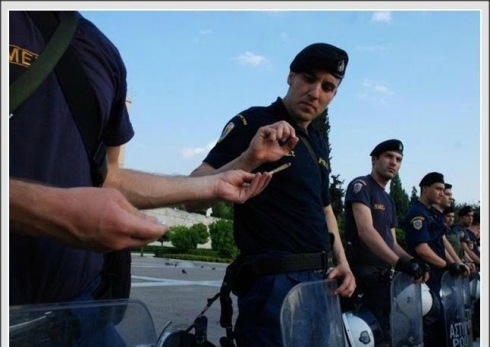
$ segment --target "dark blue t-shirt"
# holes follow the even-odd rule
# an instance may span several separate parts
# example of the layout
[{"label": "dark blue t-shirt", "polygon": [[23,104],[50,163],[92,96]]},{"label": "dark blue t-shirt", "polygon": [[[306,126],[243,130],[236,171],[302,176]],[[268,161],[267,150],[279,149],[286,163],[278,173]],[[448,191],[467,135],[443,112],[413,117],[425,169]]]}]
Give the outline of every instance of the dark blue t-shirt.
[{"label": "dark blue t-shirt", "polygon": [[327,165],[328,153],[325,141],[313,127],[308,126],[308,134],[291,120],[281,99],[279,99],[268,107],[252,107],[234,117],[225,127],[217,144],[203,161],[215,168],[219,168],[240,155],[245,150],[260,127],[284,120],[294,126],[297,133],[306,138],[315,154],[310,153],[304,141],[300,140],[293,150],[276,162],[263,164],[256,171],[262,172],[271,170],[285,163],[291,163],[290,167],[273,175],[271,182],[262,193],[243,204],[234,204],[234,229],[235,241],[242,254],[247,255],[264,253],[268,251],[283,251],[295,253],[315,252],[329,249],[328,235],[324,207],[330,205],[329,188],[329,169]]},{"label": "dark blue t-shirt", "polygon": [[445,250],[442,237],[446,232],[446,223],[442,224],[442,220],[437,217],[436,211],[433,207],[428,208],[419,201],[415,201],[405,216],[403,226],[406,238],[407,250],[412,255],[416,256],[415,247],[422,243],[427,243],[432,250],[441,258],[445,260]]},{"label": "dark blue t-shirt", "polygon": [[360,239],[352,208],[352,203],[361,203],[370,208],[374,227],[389,247],[393,250],[394,244],[393,236],[391,229],[397,227],[397,221],[395,204],[391,196],[374,179],[371,175],[356,178],[350,182],[346,190],[345,205],[345,219],[344,223],[345,227],[346,253],[349,263],[353,267],[361,265],[369,265],[384,268],[390,265],[371,252],[364,242]]},{"label": "dark blue t-shirt", "polygon": [[[9,155],[10,177],[29,180],[59,187],[70,187],[91,186],[90,166],[82,139],[55,76],[52,72],[43,83],[25,103],[17,110],[9,121]],[[76,297],[95,277],[101,271],[102,257],[100,253],[71,248],[49,238],[21,236],[10,232],[10,305],[45,302],[66,301]],[[79,26],[71,44],[79,58],[90,83],[94,90],[101,114],[96,116],[102,119],[102,141],[109,146],[119,146],[130,140],[134,134],[125,105],[126,93],[126,71],[118,51],[113,45],[95,26],[80,15]],[[26,12],[10,11],[9,16],[9,65],[10,83],[17,79],[41,53],[45,45],[43,37]]]},{"label": "dark blue t-shirt", "polygon": [[[446,234],[447,228],[443,214],[431,207],[426,206],[417,199],[412,205],[404,218],[403,227],[407,248],[407,252],[413,256],[420,259],[415,250],[419,244],[425,243],[441,258],[445,260],[445,249],[442,237]],[[431,269],[431,275],[427,284],[432,290],[438,293],[443,270],[435,265],[428,263]]]}]

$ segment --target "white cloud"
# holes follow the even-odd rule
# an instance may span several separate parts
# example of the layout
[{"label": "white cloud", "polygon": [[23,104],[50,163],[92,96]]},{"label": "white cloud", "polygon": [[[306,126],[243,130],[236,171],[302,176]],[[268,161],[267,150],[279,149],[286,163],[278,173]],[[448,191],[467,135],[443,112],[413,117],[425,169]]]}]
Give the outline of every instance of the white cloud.
[{"label": "white cloud", "polygon": [[243,54],[239,56],[236,58],[239,63],[243,65],[245,65],[258,66],[266,63],[267,59],[263,56],[258,55],[248,51]]},{"label": "white cloud", "polygon": [[208,143],[205,147],[188,148],[190,147],[180,149],[180,152],[183,158],[191,158],[197,156],[197,155],[206,154],[213,148],[216,143],[216,141]]},{"label": "white cloud", "polygon": [[391,12],[387,11],[376,11],[378,12],[374,12],[372,16],[371,21],[376,22],[380,22],[391,23],[392,15],[391,17]]},{"label": "white cloud", "polygon": [[208,28],[204,29],[201,29],[199,32],[200,35],[208,35],[213,33],[213,30]]},{"label": "white cloud", "polygon": [[392,91],[386,86],[374,81],[364,80],[363,82],[363,86],[369,91],[386,96],[389,96],[394,95],[394,92]]}]

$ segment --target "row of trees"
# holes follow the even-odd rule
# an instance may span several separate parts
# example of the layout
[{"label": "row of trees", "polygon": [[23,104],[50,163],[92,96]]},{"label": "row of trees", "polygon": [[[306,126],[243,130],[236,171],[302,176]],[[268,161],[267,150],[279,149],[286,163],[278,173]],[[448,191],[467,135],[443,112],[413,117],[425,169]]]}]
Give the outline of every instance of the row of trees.
[{"label": "row of trees", "polygon": [[238,253],[233,237],[233,222],[229,219],[221,219],[212,223],[208,226],[202,223],[197,223],[189,227],[181,225],[177,225],[169,227],[169,231],[158,240],[162,243],[167,241],[171,242],[176,249],[184,253],[197,248],[198,245],[206,244],[210,237],[212,250],[216,251],[218,255],[223,258],[234,258]]}]

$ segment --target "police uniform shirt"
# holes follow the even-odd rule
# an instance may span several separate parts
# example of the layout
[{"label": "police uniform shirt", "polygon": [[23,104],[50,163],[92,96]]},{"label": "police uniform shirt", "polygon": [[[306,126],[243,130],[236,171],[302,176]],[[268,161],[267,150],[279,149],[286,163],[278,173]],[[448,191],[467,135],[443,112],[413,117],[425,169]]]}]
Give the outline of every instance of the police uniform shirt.
[{"label": "police uniform shirt", "polygon": [[252,107],[233,118],[225,127],[217,144],[203,161],[215,168],[219,168],[240,155],[245,150],[260,127],[284,120],[293,125],[297,133],[309,141],[317,159],[315,159],[306,146],[303,139],[299,141],[293,150],[276,162],[266,163],[254,170],[260,172],[269,171],[285,163],[292,163],[289,168],[274,174],[269,184],[262,193],[243,204],[235,204],[234,209],[234,225],[235,241],[242,254],[248,255],[263,253],[272,250],[302,253],[328,250],[329,246],[324,207],[330,204],[329,189],[329,169],[326,164],[328,156],[326,143],[317,131],[309,125],[308,134],[291,120],[280,98],[268,107]]},{"label": "police uniform shirt", "polygon": [[448,233],[452,237],[453,237],[458,240],[459,245],[458,256],[462,259],[464,259],[465,254],[464,250],[461,246],[461,243],[467,243],[469,246],[470,240],[466,228],[464,227],[460,224],[457,224],[452,227]]},{"label": "police uniform shirt", "polygon": [[352,203],[361,203],[367,206],[371,211],[374,227],[389,247],[393,249],[394,245],[394,241],[391,229],[397,227],[397,221],[395,205],[392,198],[374,179],[370,174],[366,176],[359,177],[351,181],[347,187],[345,201],[345,223],[346,255],[351,266],[362,265],[371,265],[383,268],[389,265],[370,251],[365,244],[359,237],[358,231],[352,208]]},{"label": "police uniform shirt", "polygon": [[478,257],[480,256],[479,247],[479,241],[477,237],[471,230],[467,229],[466,230],[467,235],[469,242],[469,246],[471,243],[471,249]]},{"label": "police uniform shirt", "polygon": [[419,201],[417,200],[408,211],[404,219],[403,226],[408,252],[413,255],[416,256],[415,248],[422,243],[426,243],[440,258],[445,259],[445,250],[442,237],[446,232],[446,224],[441,225],[436,214],[434,213],[435,209],[427,207]]},{"label": "police uniform shirt", "polygon": [[[90,166],[82,138],[69,109],[55,75],[51,73],[43,83],[24,104],[20,106],[9,121],[9,161],[10,177],[31,180],[58,187],[70,187],[91,186]],[[71,300],[78,295],[94,278],[100,271],[102,264],[102,254],[85,250],[67,247],[51,238],[22,236],[10,233],[10,305]],[[71,45],[75,50],[94,90],[104,126],[102,133],[103,142],[109,146],[119,146],[130,140],[134,134],[125,105],[126,93],[126,71],[118,51],[113,45],[95,26],[80,15],[78,27]],[[11,83],[23,73],[42,51],[45,45],[44,38],[27,13],[12,10],[9,14],[9,75]]]}]

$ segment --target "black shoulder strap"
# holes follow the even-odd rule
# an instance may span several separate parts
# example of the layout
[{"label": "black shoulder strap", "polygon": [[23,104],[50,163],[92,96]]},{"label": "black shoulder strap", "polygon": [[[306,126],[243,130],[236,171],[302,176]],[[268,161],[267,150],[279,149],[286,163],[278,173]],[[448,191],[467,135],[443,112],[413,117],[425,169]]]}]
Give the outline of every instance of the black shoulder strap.
[{"label": "black shoulder strap", "polygon": [[[102,128],[100,112],[94,91],[90,84],[81,64],[72,46],[70,46],[60,60],[54,69],[74,119],[84,142],[85,147],[91,166],[91,175],[94,186],[102,186],[107,171],[105,147],[100,139]],[[40,30],[47,43],[48,42],[59,24],[57,19],[52,12],[44,11],[30,11],[29,14]],[[67,15],[78,15],[72,12],[60,12],[61,19]]]},{"label": "black shoulder strap", "polygon": [[12,114],[19,106],[23,104],[42,83],[52,71],[68,47],[76,30],[78,22],[78,18],[74,12],[69,12],[63,19],[39,56],[23,74],[9,86],[9,113]]}]

